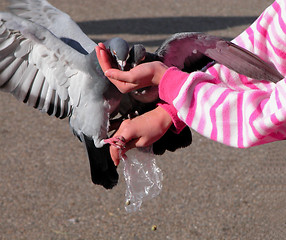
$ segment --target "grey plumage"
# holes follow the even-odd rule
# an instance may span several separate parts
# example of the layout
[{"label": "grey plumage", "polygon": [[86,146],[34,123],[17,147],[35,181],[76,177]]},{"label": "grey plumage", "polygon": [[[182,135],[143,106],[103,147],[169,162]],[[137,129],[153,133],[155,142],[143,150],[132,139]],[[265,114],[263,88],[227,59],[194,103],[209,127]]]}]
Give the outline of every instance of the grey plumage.
[{"label": "grey plumage", "polygon": [[142,44],[136,44],[134,45],[133,45],[129,52],[129,56],[127,60],[127,65],[128,63],[129,69],[130,69],[135,67],[141,63],[143,63],[145,60],[146,56],[148,53],[145,48]]},{"label": "grey plumage", "polygon": [[[129,55],[129,46],[127,42],[126,41],[122,41],[122,39],[118,37],[115,37],[115,38],[107,40],[104,44],[106,48],[107,49],[109,50],[111,55],[115,58],[119,68],[123,71],[125,67],[127,59]],[[128,51],[125,50],[128,49]]]},{"label": "grey plumage", "polygon": [[[147,62],[157,61],[161,61],[161,59],[155,54],[150,53],[146,51],[145,47],[141,44],[136,44],[131,47],[131,48],[129,52],[129,56],[127,60],[127,63],[126,70],[130,70],[130,69],[135,67],[140,64]],[[143,103],[150,103],[156,101],[158,98],[158,91],[157,87],[154,87],[150,86],[152,87],[147,87],[140,89],[132,91],[130,94],[131,97],[136,100]]]},{"label": "grey plumage", "polygon": [[[69,117],[70,125],[74,134],[85,144],[90,162],[93,183],[102,185],[106,188],[112,188],[118,182],[118,174],[103,140],[107,138],[110,116],[117,108],[121,98],[121,94],[105,77],[98,62],[94,48],[96,44],[84,34],[75,22],[66,14],[57,9],[44,0],[12,0],[9,9],[15,14],[7,13],[0,13],[0,89],[11,93],[19,100],[42,111],[59,118]],[[112,53],[119,52],[127,58],[129,50],[128,44],[122,39],[117,38],[106,43]],[[118,57],[122,61],[127,61]]]}]

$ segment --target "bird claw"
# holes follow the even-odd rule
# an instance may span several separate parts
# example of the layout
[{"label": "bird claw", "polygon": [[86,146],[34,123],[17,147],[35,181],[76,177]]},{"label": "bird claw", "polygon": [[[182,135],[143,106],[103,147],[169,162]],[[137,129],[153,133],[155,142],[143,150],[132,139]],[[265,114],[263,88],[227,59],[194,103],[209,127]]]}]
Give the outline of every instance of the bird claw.
[{"label": "bird claw", "polygon": [[120,137],[114,137],[107,139],[104,140],[105,143],[109,144],[118,148],[118,149],[122,149],[126,148],[126,141],[124,137],[122,136],[118,136]]}]

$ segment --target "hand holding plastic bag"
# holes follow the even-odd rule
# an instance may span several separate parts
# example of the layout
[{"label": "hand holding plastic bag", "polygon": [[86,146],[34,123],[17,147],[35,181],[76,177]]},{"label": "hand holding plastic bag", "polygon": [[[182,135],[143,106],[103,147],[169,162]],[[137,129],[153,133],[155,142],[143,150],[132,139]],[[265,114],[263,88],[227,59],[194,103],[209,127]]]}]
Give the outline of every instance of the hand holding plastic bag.
[{"label": "hand holding plastic bag", "polygon": [[160,192],[162,188],[162,184],[163,176],[161,169],[156,166],[155,156],[152,152],[151,148],[143,148],[141,149],[133,149],[128,151],[126,160],[122,158],[122,162],[124,166],[124,175],[127,186],[126,193],[125,192],[126,200],[126,204],[125,208],[127,212],[134,212],[140,209],[142,202],[146,200],[151,199],[157,196]]}]

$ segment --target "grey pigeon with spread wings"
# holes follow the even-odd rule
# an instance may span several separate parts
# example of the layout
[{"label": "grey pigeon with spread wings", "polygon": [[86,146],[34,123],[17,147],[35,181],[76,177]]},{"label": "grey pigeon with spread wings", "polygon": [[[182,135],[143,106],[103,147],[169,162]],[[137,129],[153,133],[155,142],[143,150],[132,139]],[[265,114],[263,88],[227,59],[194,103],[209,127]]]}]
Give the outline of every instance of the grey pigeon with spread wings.
[{"label": "grey pigeon with spread wings", "polygon": [[[95,184],[99,184],[109,189],[118,183],[118,174],[109,153],[109,149],[103,140],[107,138],[110,115],[116,110],[121,98],[121,94],[105,77],[98,62],[94,49],[96,44],[84,34],[75,22],[66,14],[57,9],[44,0],[35,0],[19,1],[11,0],[10,10],[19,16],[9,13],[0,13],[0,90],[12,93],[17,99],[44,112],[59,118],[69,117],[70,125],[74,133],[85,145],[89,157],[92,180]],[[119,65],[123,68],[127,58],[129,50],[128,44],[119,37],[106,42],[106,46]]]}]

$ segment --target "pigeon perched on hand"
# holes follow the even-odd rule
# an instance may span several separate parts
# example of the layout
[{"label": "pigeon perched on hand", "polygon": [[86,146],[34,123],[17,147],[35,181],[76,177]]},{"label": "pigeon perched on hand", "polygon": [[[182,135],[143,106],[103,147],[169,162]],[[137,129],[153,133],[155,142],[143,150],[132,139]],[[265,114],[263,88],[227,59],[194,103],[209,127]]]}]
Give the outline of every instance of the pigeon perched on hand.
[{"label": "pigeon perched on hand", "polygon": [[[73,132],[84,144],[87,150],[90,163],[92,181],[108,189],[116,185],[118,181],[118,173],[110,156],[109,149],[104,140],[108,137],[109,117],[116,113],[122,94],[108,80],[104,75],[98,62],[95,50],[96,44],[84,34],[75,22],[66,14],[57,9],[44,0],[29,0],[25,1],[17,0],[11,0],[10,11],[14,13],[0,13],[0,90],[12,93],[17,99],[31,106],[58,118],[68,118]],[[105,43],[110,52],[114,63],[120,68],[124,68],[129,51],[129,46],[123,39],[115,38]]]}]

